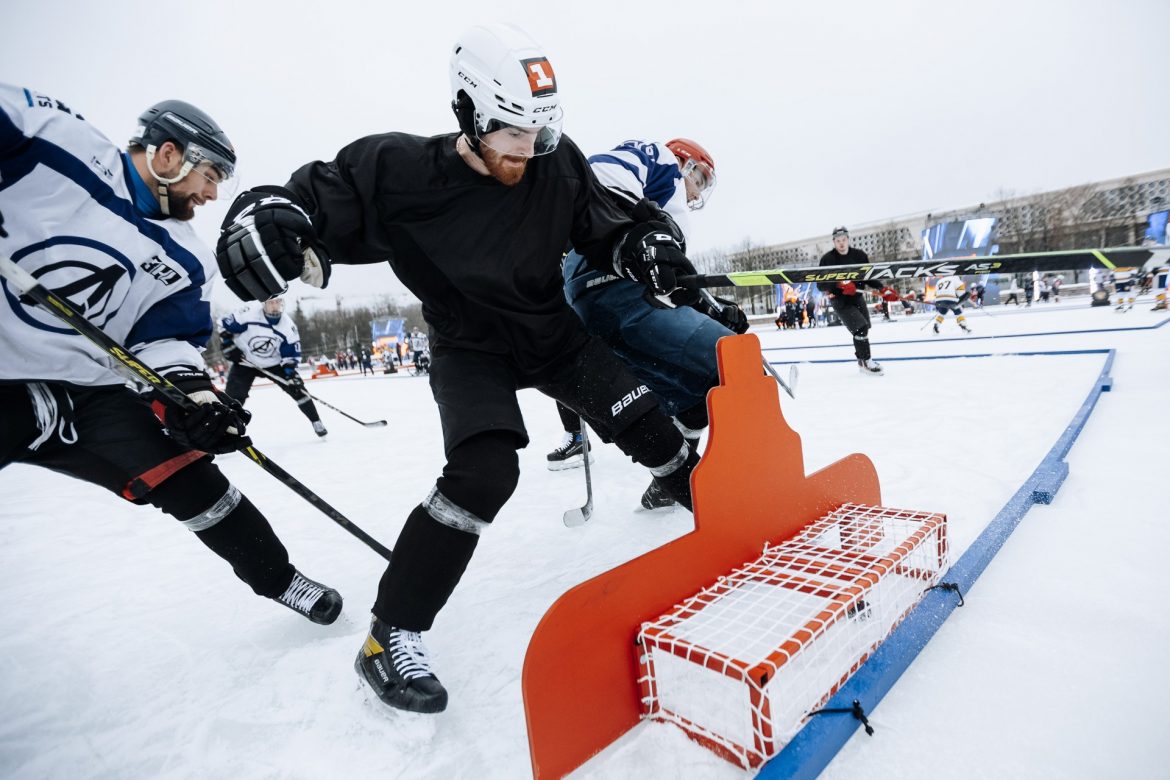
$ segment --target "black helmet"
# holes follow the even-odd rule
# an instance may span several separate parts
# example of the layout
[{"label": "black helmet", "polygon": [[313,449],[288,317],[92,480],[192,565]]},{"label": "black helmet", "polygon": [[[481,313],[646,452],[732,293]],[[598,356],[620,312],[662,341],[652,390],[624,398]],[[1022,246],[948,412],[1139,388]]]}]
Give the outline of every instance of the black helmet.
[{"label": "black helmet", "polygon": [[167,141],[172,141],[182,147],[188,158],[195,161],[206,160],[219,169],[225,180],[233,175],[236,162],[235,150],[225,133],[210,116],[195,106],[181,100],[165,100],[152,106],[139,116],[137,129],[129,141],[146,149],[160,146]]}]

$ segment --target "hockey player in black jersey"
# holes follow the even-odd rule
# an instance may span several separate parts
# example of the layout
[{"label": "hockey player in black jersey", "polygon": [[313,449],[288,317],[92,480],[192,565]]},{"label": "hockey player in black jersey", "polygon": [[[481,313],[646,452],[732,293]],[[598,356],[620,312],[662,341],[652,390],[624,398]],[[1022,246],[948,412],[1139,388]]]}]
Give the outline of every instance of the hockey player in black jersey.
[{"label": "hockey player in black jersey", "polygon": [[[856,358],[861,374],[871,376],[882,376],[883,370],[879,363],[872,359],[869,339],[870,317],[862,292],[856,282],[818,282],[818,288],[829,295],[830,302],[839,319],[853,337]],[[849,245],[849,234],[844,226],[833,229],[832,236],[834,247],[821,258],[819,265],[824,266],[863,264],[870,262],[866,253]],[[860,286],[869,286],[875,289],[882,289],[881,281],[860,282]]]},{"label": "hockey player in black jersey", "polygon": [[646,388],[603,343],[589,335],[564,298],[560,259],[569,244],[597,267],[643,283],[659,306],[693,303],[696,293],[678,287],[675,274],[694,271],[669,230],[655,223],[636,223],[610,201],[577,147],[560,133],[562,112],[555,73],[543,51],[522,31],[506,24],[472,28],[457,41],[450,59],[453,106],[461,132],[427,138],[395,133],[363,138],[342,149],[332,163],[313,162],[295,171],[286,187],[263,187],[241,195],[229,212],[216,254],[227,283],[241,297],[263,299],[283,292],[286,280],[302,275],[321,281],[331,265],[389,262],[397,275],[420,300],[431,331],[431,387],[440,412],[447,463],[430,494],[409,514],[379,587],[370,633],[355,662],[360,676],[392,707],[433,713],[445,709],[448,695],[432,670],[420,634],[429,629],[467,567],[478,540],[515,489],[519,475],[517,450],[530,443],[515,395],[520,388],[535,387],[583,415],[592,428],[651,471],[668,494],[690,509],[689,476],[698,458]]},{"label": "hockey player in black jersey", "polygon": [[218,196],[235,163],[235,153],[225,134],[203,111],[180,101],[163,101],[144,112],[128,148],[122,151],[60,102],[30,90],[0,85],[0,202],[9,235],[0,238],[0,251],[60,296],[199,404],[196,411],[147,404],[83,337],[5,286],[0,304],[0,469],[13,461],[43,467],[101,486],[131,503],[152,505],[172,516],[226,562],[256,594],[273,599],[316,623],[333,623],[343,607],[339,593],[299,574],[266,519],[212,462],[211,454],[231,452],[246,443],[247,413],[214,391],[199,352],[211,333],[209,282],[215,267],[212,255],[188,224],[197,207]]}]

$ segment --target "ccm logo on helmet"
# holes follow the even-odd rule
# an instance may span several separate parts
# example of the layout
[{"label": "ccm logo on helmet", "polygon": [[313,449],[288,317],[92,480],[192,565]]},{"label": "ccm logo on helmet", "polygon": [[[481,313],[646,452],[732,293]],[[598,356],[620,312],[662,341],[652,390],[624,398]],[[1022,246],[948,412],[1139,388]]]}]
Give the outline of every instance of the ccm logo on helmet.
[{"label": "ccm logo on helmet", "polygon": [[555,74],[547,58],[541,57],[521,60],[521,64],[525,69],[528,79],[532,97],[556,94],[557,90]]},{"label": "ccm logo on helmet", "polygon": [[478,89],[478,83],[461,70],[459,70],[457,74],[460,79],[461,79],[473,88]]}]

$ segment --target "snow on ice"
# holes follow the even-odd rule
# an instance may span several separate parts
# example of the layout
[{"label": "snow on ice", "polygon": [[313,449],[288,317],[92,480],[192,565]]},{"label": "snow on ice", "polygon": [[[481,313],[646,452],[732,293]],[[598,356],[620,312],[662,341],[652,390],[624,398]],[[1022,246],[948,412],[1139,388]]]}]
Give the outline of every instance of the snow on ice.
[{"label": "snow on ice", "polygon": [[[361,687],[351,665],[364,636],[383,561],[240,454],[218,458],[226,473],[267,515],[304,573],[339,589],[347,601],[340,621],[319,627],[252,593],[178,524],[149,507],[134,507],[96,488],[40,469],[14,464],[0,472],[0,597],[4,617],[0,646],[0,776],[122,778],[524,777],[530,773],[519,677],[528,638],[546,608],[567,588],[691,530],[687,511],[635,512],[649,476],[612,447],[596,447],[594,516],[581,528],[565,529],[560,515],[585,500],[582,470],[548,472],[543,457],[562,437],[552,401],[530,390],[520,395],[533,443],[521,453],[521,485],[482,541],[464,580],[426,638],[439,676],[452,694],[448,712],[429,717],[389,711]],[[874,354],[888,372],[881,380],[859,376],[854,363],[804,363],[796,400],[780,395],[785,416],[802,438],[809,471],[857,450],[875,461],[886,505],[946,512],[956,559],[1047,452],[1080,406],[1103,363],[1103,354],[1016,356],[1014,352],[1115,348],[1114,381],[1067,458],[1072,472],[1052,505],[1035,507],[958,609],[870,718],[877,734],[858,733],[825,771],[824,778],[1156,776],[1168,685],[1160,667],[1170,635],[1161,574],[1167,542],[1166,406],[1170,384],[1170,328],[1134,329],[1166,322],[1143,301],[1124,316],[1074,299],[1063,305],[969,314],[975,336],[961,338],[950,321],[940,338],[920,330],[924,317],[874,324]],[[439,422],[425,379],[399,375],[312,381],[310,391],[360,418],[388,418],[388,428],[365,429],[322,409],[331,434],[321,442],[282,392],[260,385],[251,397],[253,439],[261,449],[383,543],[392,545],[407,514],[429,490],[443,463]],[[577,772],[579,777],[745,777],[667,724],[642,724]],[[841,327],[778,333],[768,324],[754,328],[773,363],[852,357]],[[992,357],[900,361],[889,358],[984,354]]]}]

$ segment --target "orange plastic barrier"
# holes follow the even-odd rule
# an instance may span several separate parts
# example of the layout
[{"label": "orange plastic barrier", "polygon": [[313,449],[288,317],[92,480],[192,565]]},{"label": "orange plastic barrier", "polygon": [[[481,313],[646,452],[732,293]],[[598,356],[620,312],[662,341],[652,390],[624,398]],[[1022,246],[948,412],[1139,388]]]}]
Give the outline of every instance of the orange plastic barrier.
[{"label": "orange plastic barrier", "polygon": [[316,379],[326,377],[334,377],[339,375],[337,370],[331,368],[326,364],[317,365],[309,379]]},{"label": "orange plastic barrier", "polygon": [[791,538],[802,528],[847,501],[877,505],[881,503],[877,473],[868,457],[855,453],[806,477],[800,438],[787,424],[780,409],[777,383],[763,371],[759,339],[752,334],[723,338],[717,346],[721,385],[709,393],[710,432],[706,453],[692,476],[695,531],[570,589],[551,606],[533,633],[524,662],[522,684],[534,777],[561,777],[575,769],[638,723],[640,712],[638,670],[633,646],[640,623],[652,620],[734,568],[758,556],[765,541],[776,543]]}]

